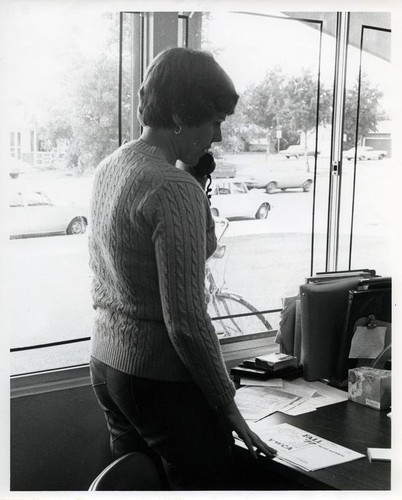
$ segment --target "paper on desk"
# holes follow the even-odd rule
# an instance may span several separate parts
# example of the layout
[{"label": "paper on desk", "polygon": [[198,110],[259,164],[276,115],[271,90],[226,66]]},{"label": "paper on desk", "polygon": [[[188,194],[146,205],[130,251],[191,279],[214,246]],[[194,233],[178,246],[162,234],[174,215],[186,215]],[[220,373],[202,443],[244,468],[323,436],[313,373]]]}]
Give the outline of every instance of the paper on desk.
[{"label": "paper on desk", "polygon": [[295,416],[311,412],[316,411],[316,408],[310,404],[308,402],[303,402],[300,404],[281,411],[281,412],[291,416]]},{"label": "paper on desk", "polygon": [[273,426],[269,426],[264,419],[256,423],[249,423],[252,430],[258,434],[260,438],[270,446],[277,450],[277,456],[274,460],[287,464],[291,464],[304,470],[313,471],[343,463],[364,457],[364,455],[339,445],[291,425],[285,423]]},{"label": "paper on desk", "polygon": [[382,327],[368,328],[364,326],[357,326],[357,327],[352,339],[351,346],[349,354],[349,358],[362,358],[375,359],[383,350],[385,341],[386,327]]},{"label": "paper on desk", "polygon": [[294,394],[300,397],[306,398],[310,398],[317,392],[315,388],[310,386],[309,384],[302,379],[297,379],[293,381],[283,381],[283,390],[290,393]]},{"label": "paper on desk", "polygon": [[370,461],[390,461],[391,459],[391,449],[389,448],[367,448],[367,455]]},{"label": "paper on desk", "polygon": [[[252,386],[244,387],[237,391],[236,401],[243,416],[246,420],[252,420],[256,421],[264,417],[277,411],[294,416],[313,411],[319,407],[328,405],[347,400],[349,394],[338,389],[328,386],[321,382],[307,382],[302,379],[296,379],[292,381],[282,380],[282,387],[277,386],[270,391],[268,383],[278,379],[272,379],[267,381],[256,381],[254,389],[267,389],[267,391],[252,391]],[[258,382],[262,385],[260,387],[256,386]],[[244,392],[245,388],[250,390]]]},{"label": "paper on desk", "polygon": [[286,406],[290,403],[298,399],[297,396],[292,395],[267,387],[250,387],[243,387],[237,390],[235,398],[236,403],[243,417],[247,420],[252,420],[257,421],[277,411]]},{"label": "paper on desk", "polygon": [[289,403],[285,405],[281,408],[276,410],[291,415],[296,415],[312,411],[316,408],[313,408],[303,405],[308,402],[312,396],[316,393],[316,391],[305,385],[286,381],[281,379],[272,379],[264,381],[246,379],[242,379],[241,384],[243,386],[243,381],[247,383],[247,385],[262,386],[270,386],[275,385],[278,391],[279,391],[288,399]]},{"label": "paper on desk", "polygon": [[240,379],[240,385],[243,386],[256,386],[277,387],[282,387],[283,385],[283,381],[281,378],[277,378],[266,380],[253,379],[253,378],[246,377]]},{"label": "paper on desk", "polygon": [[283,413],[290,415],[298,415],[309,412],[314,411],[315,407],[309,404],[310,399],[316,394],[316,390],[312,388],[305,384],[295,381],[296,382],[283,381],[283,388],[278,390],[297,396],[297,399],[285,407],[280,410]]},{"label": "paper on desk", "polygon": [[278,390],[284,391],[299,396],[299,398],[288,406],[280,410],[283,413],[294,416],[313,411],[319,407],[328,405],[347,400],[349,395],[345,392],[329,386],[321,382],[307,382],[300,378],[289,382],[284,380],[283,388]]},{"label": "paper on desk", "polygon": [[310,402],[316,408],[326,406],[348,400],[348,392],[332,387],[321,382],[309,382],[310,387],[316,389],[316,394],[312,398]]},{"label": "paper on desk", "polygon": [[[321,382],[307,382],[302,379],[296,379],[292,381],[281,380],[282,387],[276,386],[276,393],[271,393],[271,398],[275,395],[282,394],[282,405],[278,405],[278,399],[273,405],[273,400],[269,401],[262,401],[259,397],[257,402],[253,400],[246,399],[243,404],[243,408],[241,412],[246,419],[257,420],[276,411],[295,416],[313,411],[319,407],[343,401],[348,399],[348,395],[344,392],[326,385]],[[265,381],[248,382],[252,385],[268,386],[277,378]],[[249,393],[244,396],[250,397]]]},{"label": "paper on desk", "polygon": [[288,385],[288,390],[294,392],[296,389],[292,386],[298,386],[302,390],[309,391],[313,391],[313,393],[308,403],[308,404],[317,408],[329,405],[348,400],[348,393],[346,392],[330,386],[322,382],[307,382],[302,379],[298,379],[291,382],[292,385],[291,389]]},{"label": "paper on desk", "polygon": [[285,414],[294,416],[310,412],[316,409],[310,402],[311,398],[309,397],[300,397],[295,401],[282,409],[280,411]]}]

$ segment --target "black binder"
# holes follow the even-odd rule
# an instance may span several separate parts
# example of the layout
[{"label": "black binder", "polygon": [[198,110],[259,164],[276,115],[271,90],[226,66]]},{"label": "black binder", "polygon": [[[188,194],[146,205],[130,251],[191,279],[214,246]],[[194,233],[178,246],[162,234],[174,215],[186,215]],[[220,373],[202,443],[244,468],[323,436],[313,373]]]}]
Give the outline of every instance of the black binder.
[{"label": "black binder", "polygon": [[305,380],[312,381],[322,378],[330,378],[335,375],[337,366],[340,340],[343,333],[348,305],[348,298],[349,290],[356,289],[362,277],[353,277],[329,282],[301,285],[300,290],[301,320],[301,363],[303,367]]}]

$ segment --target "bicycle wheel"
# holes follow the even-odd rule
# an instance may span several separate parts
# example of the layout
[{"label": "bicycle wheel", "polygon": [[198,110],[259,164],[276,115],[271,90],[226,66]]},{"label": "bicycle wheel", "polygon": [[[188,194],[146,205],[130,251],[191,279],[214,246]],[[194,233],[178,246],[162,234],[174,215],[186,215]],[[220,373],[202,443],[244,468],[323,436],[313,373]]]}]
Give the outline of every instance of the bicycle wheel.
[{"label": "bicycle wheel", "polygon": [[[226,337],[253,333],[257,333],[271,331],[272,327],[268,320],[253,306],[241,297],[233,294],[217,293],[212,299],[209,305],[211,317],[214,319],[214,324],[216,332],[220,337]],[[247,316],[237,316],[237,315],[247,314]]]}]

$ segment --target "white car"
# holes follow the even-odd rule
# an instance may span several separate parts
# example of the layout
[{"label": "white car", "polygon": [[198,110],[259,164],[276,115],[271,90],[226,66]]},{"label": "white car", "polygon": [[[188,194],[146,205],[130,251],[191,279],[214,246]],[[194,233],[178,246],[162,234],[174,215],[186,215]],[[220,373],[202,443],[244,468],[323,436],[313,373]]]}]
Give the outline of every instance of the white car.
[{"label": "white car", "polygon": [[[387,151],[383,150],[376,150],[370,146],[362,146],[357,148],[357,159],[360,160],[373,160],[371,159],[381,160],[387,156]],[[347,160],[351,160],[355,158],[355,148],[351,148],[343,153],[343,155]]]},{"label": "white car", "polygon": [[[292,145],[287,148],[287,149],[279,151],[279,154],[284,156],[288,159],[292,157],[296,158],[296,159],[304,156],[306,152],[305,148],[299,145]],[[307,156],[315,156],[315,151],[309,150],[308,148],[307,152]],[[319,154],[319,152],[316,153]]]},{"label": "white car", "polygon": [[226,218],[237,217],[244,217],[262,219],[267,218],[272,207],[269,195],[262,193],[257,190],[249,190],[244,182],[235,178],[217,179],[212,182],[211,203],[211,211],[214,217],[222,217]]},{"label": "white car", "polygon": [[299,188],[306,192],[310,191],[313,183],[313,179],[310,173],[302,172],[298,172],[262,171],[248,176],[244,180],[248,188],[265,189],[267,193],[271,194],[279,189],[283,191],[289,188]]},{"label": "white car", "polygon": [[55,205],[43,191],[32,190],[26,191],[18,188],[11,191],[9,201],[9,233],[11,238],[56,234],[68,234],[68,235],[85,233],[88,221],[84,209],[79,208],[72,204],[68,205]]}]

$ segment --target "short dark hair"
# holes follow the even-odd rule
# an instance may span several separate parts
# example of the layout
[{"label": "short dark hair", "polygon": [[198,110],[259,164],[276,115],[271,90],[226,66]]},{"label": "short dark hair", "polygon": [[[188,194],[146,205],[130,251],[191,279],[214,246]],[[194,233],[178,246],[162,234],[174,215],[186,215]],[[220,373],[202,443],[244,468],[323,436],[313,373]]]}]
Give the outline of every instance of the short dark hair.
[{"label": "short dark hair", "polygon": [[181,124],[189,126],[198,126],[218,114],[228,115],[233,114],[239,97],[232,81],[228,75],[209,52],[185,48],[172,48],[159,53],[149,66],[139,92],[139,98],[138,117],[142,125],[160,128],[170,128],[175,126],[174,115],[178,118]]}]

